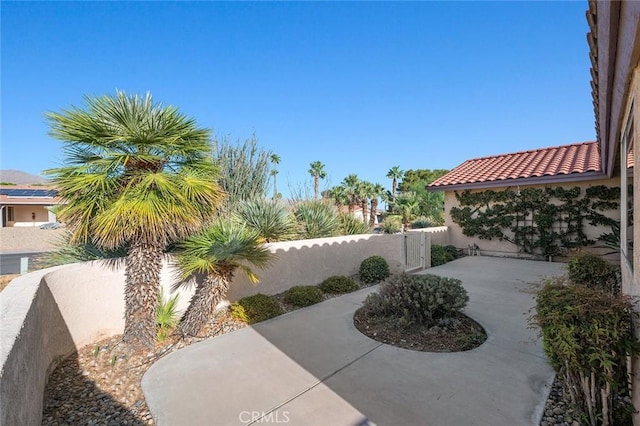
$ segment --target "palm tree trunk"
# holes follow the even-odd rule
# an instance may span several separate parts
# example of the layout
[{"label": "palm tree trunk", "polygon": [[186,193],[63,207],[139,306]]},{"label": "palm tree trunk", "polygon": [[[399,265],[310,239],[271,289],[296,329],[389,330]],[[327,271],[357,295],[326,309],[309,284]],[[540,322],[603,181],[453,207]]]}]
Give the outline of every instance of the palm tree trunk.
[{"label": "palm tree trunk", "polygon": [[274,188],[273,199],[276,200],[278,195],[277,188],[276,176],[274,173]]},{"label": "palm tree trunk", "polygon": [[369,222],[370,227],[372,227],[375,225],[375,221],[377,213],[377,209],[378,201],[377,196],[376,198],[372,198],[371,203],[371,208]]},{"label": "palm tree trunk", "polygon": [[396,198],[396,192],[397,182],[397,178],[394,176],[392,183],[392,202],[394,202],[395,204]]},{"label": "palm tree trunk", "polygon": [[367,198],[363,198],[361,202],[362,214],[363,222],[366,223],[368,222],[367,215],[367,210],[368,202]]},{"label": "palm tree trunk", "polygon": [[315,175],[314,176],[314,200],[317,200],[318,198],[319,186],[319,175],[317,174]]},{"label": "palm tree trunk", "polygon": [[184,336],[190,335],[194,336],[198,334],[202,328],[209,320],[213,318],[217,304],[221,301],[228,291],[232,277],[231,273],[224,273],[221,275],[216,275],[210,274],[198,285],[189,305],[182,318],[178,330]]},{"label": "palm tree trunk", "polygon": [[145,243],[134,243],[128,252],[126,260],[125,279],[125,325],[123,339],[131,349],[154,348],[157,328],[156,317],[160,280],[160,274],[162,266],[163,246]]}]

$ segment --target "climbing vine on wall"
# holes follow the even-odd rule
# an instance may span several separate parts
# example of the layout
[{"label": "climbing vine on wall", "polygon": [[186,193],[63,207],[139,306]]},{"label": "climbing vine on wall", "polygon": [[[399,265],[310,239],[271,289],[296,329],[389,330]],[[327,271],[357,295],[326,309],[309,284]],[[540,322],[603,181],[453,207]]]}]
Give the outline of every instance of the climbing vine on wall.
[{"label": "climbing vine on wall", "polygon": [[562,249],[581,247],[595,243],[585,235],[585,224],[610,226],[613,232],[618,221],[605,216],[605,212],[619,208],[620,189],[616,187],[594,186],[586,189],[583,193],[579,187],[568,188],[529,188],[518,191],[513,190],[472,192],[468,190],[461,193],[454,193],[461,207],[452,207],[450,212],[453,222],[459,225],[466,236],[476,236],[482,239],[496,239],[513,243],[523,252],[542,255],[546,258],[560,254]]}]

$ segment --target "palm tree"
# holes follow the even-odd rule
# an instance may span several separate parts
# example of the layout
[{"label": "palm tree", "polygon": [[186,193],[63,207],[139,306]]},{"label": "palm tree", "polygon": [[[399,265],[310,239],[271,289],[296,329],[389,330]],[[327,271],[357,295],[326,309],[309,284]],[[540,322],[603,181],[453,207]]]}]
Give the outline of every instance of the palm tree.
[{"label": "palm tree", "polygon": [[371,198],[371,208],[369,222],[369,226],[374,227],[378,208],[379,197],[384,197],[386,192],[384,187],[380,184],[377,183],[372,185]]},{"label": "palm tree", "polygon": [[273,198],[274,200],[278,198],[276,175],[278,174],[278,171],[276,166],[280,163],[281,159],[279,155],[275,154],[271,154],[270,156],[270,160],[274,167],[273,168],[270,173],[271,176],[273,176],[274,192]]},{"label": "palm tree", "polygon": [[177,264],[181,273],[182,282],[194,274],[199,273],[205,275],[204,279],[197,284],[195,292],[181,320],[178,329],[183,336],[196,335],[201,329],[214,315],[216,306],[226,295],[236,270],[240,269],[245,273],[252,283],[257,283],[258,279],[252,267],[262,268],[267,266],[272,256],[268,248],[261,243],[258,234],[249,230],[244,226],[226,219],[217,219],[213,224],[200,233],[190,237],[179,244],[179,251],[176,257]]},{"label": "palm tree", "polygon": [[357,191],[359,180],[358,176],[355,174],[351,174],[343,179],[342,185],[345,189],[348,201],[348,210],[350,214],[354,214],[355,206],[358,202]]},{"label": "palm tree", "polygon": [[360,181],[357,186],[357,196],[361,206],[362,212],[362,220],[364,223],[368,223],[368,206],[369,200],[372,196],[373,186],[370,182],[364,181]]},{"label": "palm tree", "polygon": [[318,200],[319,190],[319,179],[324,179],[326,176],[326,172],[324,169],[325,165],[319,161],[311,162],[309,172],[314,179],[314,200]]},{"label": "palm tree", "polygon": [[393,166],[388,172],[386,176],[388,178],[392,179],[392,197],[391,201],[395,203],[396,197],[396,192],[399,178],[400,180],[404,176],[404,172],[402,169],[401,171],[399,166]]},{"label": "palm tree", "polygon": [[330,197],[333,198],[335,205],[340,208],[349,203],[349,199],[347,191],[344,185],[339,185],[334,187],[329,190]]},{"label": "palm tree", "polygon": [[71,244],[93,243],[100,251],[126,247],[125,272],[125,326],[123,339],[130,349],[153,348],[156,335],[156,310],[163,253],[168,243],[181,239],[200,228],[214,214],[225,195],[217,184],[218,172],[211,158],[210,131],[196,126],[195,121],[183,115],[174,107],[154,104],[150,93],[144,97],[132,96],[118,90],[115,96],[85,97],[85,109],[75,108],[47,114],[51,136],[64,142],[65,166],[47,171],[66,203],[59,209],[58,216],[71,232]]},{"label": "palm tree", "polygon": [[396,203],[392,204],[392,208],[393,212],[402,216],[403,224],[405,227],[405,229],[409,227],[411,222],[419,208],[419,201],[414,193],[410,192],[404,193],[397,197]]}]

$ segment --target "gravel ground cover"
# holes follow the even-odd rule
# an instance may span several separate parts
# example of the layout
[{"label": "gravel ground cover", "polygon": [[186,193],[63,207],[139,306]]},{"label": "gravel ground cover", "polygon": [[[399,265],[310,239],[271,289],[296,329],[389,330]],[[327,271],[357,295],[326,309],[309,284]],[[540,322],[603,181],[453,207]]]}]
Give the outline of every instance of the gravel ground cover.
[{"label": "gravel ground cover", "polygon": [[53,229],[41,229],[38,227],[5,227],[0,229],[0,252],[6,253],[15,252],[27,252],[50,251],[54,249],[56,245],[56,241],[64,235],[65,228]]}]

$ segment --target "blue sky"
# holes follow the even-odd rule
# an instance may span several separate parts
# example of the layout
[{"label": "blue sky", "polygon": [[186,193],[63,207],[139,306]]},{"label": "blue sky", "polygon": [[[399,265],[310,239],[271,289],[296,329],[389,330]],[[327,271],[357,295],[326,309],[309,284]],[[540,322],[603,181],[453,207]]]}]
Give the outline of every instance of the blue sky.
[{"label": "blue sky", "polygon": [[217,134],[243,140],[255,133],[261,146],[282,156],[278,188],[287,195],[289,186],[297,189],[310,184],[309,163],[318,160],[325,163],[331,185],[337,184],[351,172],[366,180],[391,185],[385,174],[395,164],[404,169],[452,168],[470,158],[595,139],[585,18],[586,2],[58,2],[2,2],[1,6],[1,49],[2,117],[0,167],[34,173],[61,164],[60,143],[48,136],[43,113],[81,104],[83,95],[113,94],[116,88],[132,93],[151,92],[157,101],[174,105]]}]

